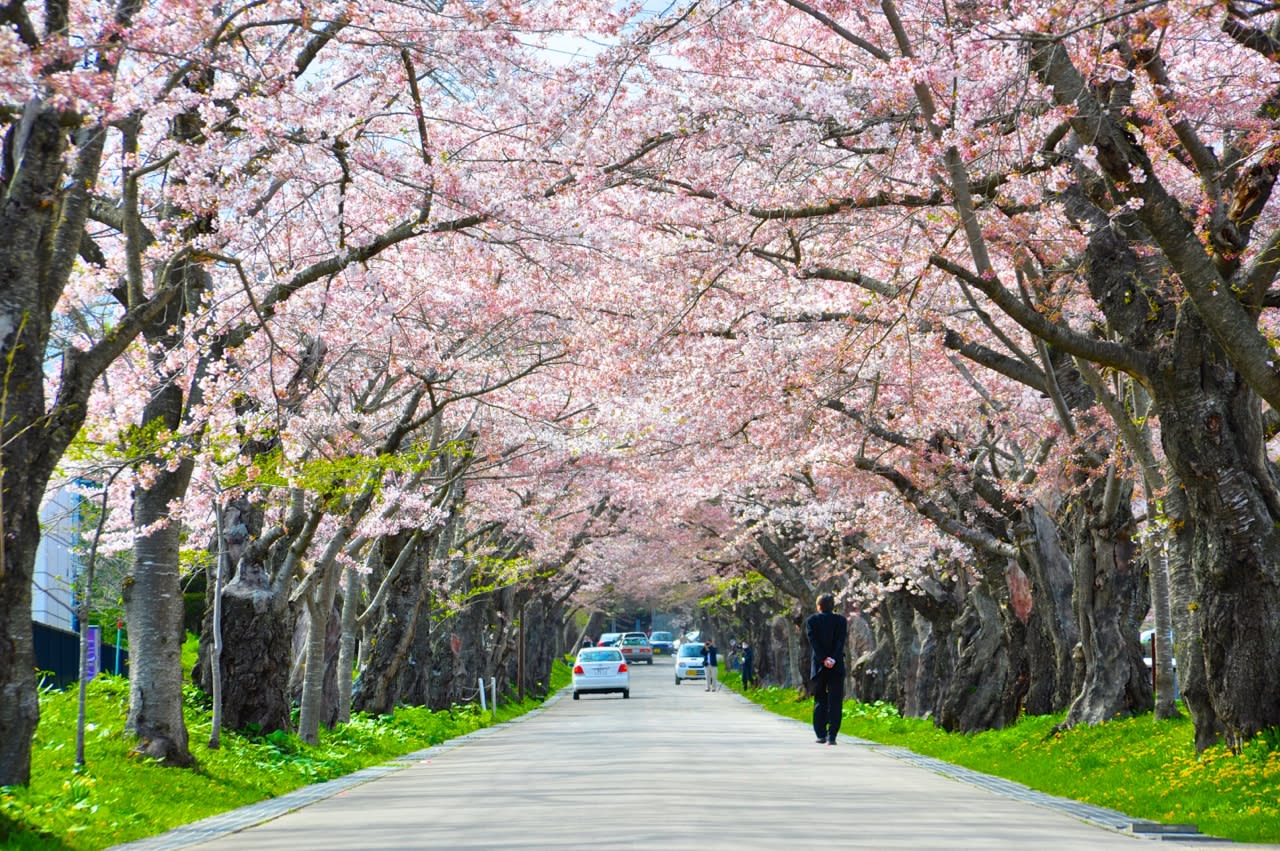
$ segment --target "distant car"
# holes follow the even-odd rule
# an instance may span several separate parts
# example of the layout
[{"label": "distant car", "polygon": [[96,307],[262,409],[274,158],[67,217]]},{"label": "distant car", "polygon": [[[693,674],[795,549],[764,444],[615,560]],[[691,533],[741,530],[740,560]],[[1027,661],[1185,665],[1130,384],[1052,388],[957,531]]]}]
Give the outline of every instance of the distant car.
[{"label": "distant car", "polygon": [[637,663],[642,661],[649,665],[653,665],[653,651],[647,636],[641,632],[623,633],[616,645],[630,662]]},{"label": "distant car", "polygon": [[623,633],[611,632],[606,633],[602,633],[596,645],[599,647],[608,647],[615,646],[618,640],[622,637]]},{"label": "distant car", "polygon": [[673,637],[672,633],[664,631],[654,631],[649,636],[649,641],[654,655],[670,655],[674,652]]},{"label": "distant car", "polygon": [[677,652],[675,659],[675,684],[679,685],[684,679],[704,680],[705,676],[703,645],[699,643],[684,643]]},{"label": "distant car", "polygon": [[576,658],[572,673],[573,700],[578,700],[581,694],[622,692],[624,699],[629,698],[629,667],[621,651],[616,648],[591,647],[581,649]]}]

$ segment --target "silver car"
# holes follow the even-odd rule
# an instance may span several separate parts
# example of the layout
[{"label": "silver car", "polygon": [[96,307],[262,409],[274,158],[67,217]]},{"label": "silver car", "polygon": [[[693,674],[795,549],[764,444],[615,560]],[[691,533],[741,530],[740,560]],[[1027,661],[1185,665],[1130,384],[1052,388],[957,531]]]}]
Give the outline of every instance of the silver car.
[{"label": "silver car", "polygon": [[579,650],[572,672],[573,699],[578,700],[581,694],[621,692],[624,698],[629,698],[629,669],[621,650],[614,647],[588,647]]},{"label": "silver car", "polygon": [[686,643],[681,645],[676,653],[674,675],[676,686],[684,679],[704,680],[705,676],[704,657],[704,646],[700,643]]}]

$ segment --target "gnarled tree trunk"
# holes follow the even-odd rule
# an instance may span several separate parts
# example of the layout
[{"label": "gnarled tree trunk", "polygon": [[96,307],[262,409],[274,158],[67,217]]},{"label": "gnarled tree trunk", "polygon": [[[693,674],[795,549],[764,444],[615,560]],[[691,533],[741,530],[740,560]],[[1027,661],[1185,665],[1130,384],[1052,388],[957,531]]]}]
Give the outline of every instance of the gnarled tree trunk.
[{"label": "gnarled tree trunk", "polygon": [[[1149,583],[1135,557],[1129,492],[1132,486],[1104,478],[1094,482],[1078,501],[1071,503],[1067,525],[1072,534],[1072,562],[1075,587],[1073,596],[1080,635],[1084,680],[1065,718],[1064,725],[1094,724],[1151,710],[1153,695],[1138,640],[1139,627],[1149,608]],[[1124,491],[1109,498],[1107,492],[1108,482]]]},{"label": "gnarled tree trunk", "polygon": [[955,664],[953,673],[941,699],[936,718],[939,727],[952,732],[973,732],[1004,727],[1016,720],[1026,692],[1025,661],[1021,631],[1025,628],[1017,618],[1002,615],[1002,606],[981,581],[970,590],[960,615],[953,628],[955,639]]},{"label": "gnarled tree trunk", "polygon": [[1073,652],[1080,638],[1072,601],[1073,583],[1071,562],[1061,543],[1058,528],[1045,506],[1035,502],[1024,511],[1021,528],[1023,534],[1020,563],[1030,583],[1032,594],[1032,608],[1026,623],[1030,683],[1027,701],[1027,711],[1034,714],[1048,714],[1067,707],[1075,692]]},{"label": "gnarled tree trunk", "polygon": [[[291,708],[287,689],[291,660],[292,625],[286,597],[272,586],[265,567],[259,559],[251,557],[241,561],[233,578],[222,590],[222,608],[223,650],[221,656],[224,725],[233,729],[253,729],[262,733],[291,729]],[[211,682],[209,651],[212,642],[202,637],[200,660],[192,674],[195,684],[208,692]],[[204,636],[208,636],[212,623],[207,615],[204,626]]]},{"label": "gnarled tree trunk", "polygon": [[[368,631],[365,639],[369,644],[353,688],[352,707],[357,711],[388,714],[400,703],[425,703],[425,694],[405,693],[406,685],[413,692],[420,690],[411,688],[418,668],[428,668],[422,655],[424,641],[419,641],[420,633],[430,634],[427,576],[427,546],[416,546],[416,552],[410,555],[392,581],[382,610]],[[400,553],[402,544],[384,547],[383,576]]]},{"label": "gnarled tree trunk", "polygon": [[[1266,457],[1259,400],[1202,329],[1189,317],[1179,327],[1179,345],[1202,352],[1202,358],[1179,360],[1183,366],[1161,374],[1152,391],[1160,418],[1162,441],[1185,506],[1189,537],[1183,538],[1190,567],[1189,576],[1179,546],[1171,562],[1176,597],[1191,616],[1175,626],[1190,633],[1176,637],[1183,692],[1196,724],[1198,745],[1207,745],[1221,731],[1233,747],[1266,728],[1280,724],[1280,589],[1280,493],[1274,467]],[[1205,702],[1201,702],[1197,654],[1202,654]]]}]

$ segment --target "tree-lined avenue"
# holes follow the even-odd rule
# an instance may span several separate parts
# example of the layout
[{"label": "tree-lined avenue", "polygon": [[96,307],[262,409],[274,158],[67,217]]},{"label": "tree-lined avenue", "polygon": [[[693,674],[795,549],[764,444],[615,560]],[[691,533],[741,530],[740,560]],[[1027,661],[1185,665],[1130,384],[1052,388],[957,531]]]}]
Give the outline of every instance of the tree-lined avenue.
[{"label": "tree-lined avenue", "polygon": [[632,695],[584,696],[576,702],[564,695],[540,714],[491,730],[394,773],[256,827],[193,847],[282,851],[291,849],[490,848],[819,848],[841,835],[840,847],[874,848],[1071,849],[1082,851],[1143,848],[1142,841],[1085,823],[1064,813],[1001,796],[905,763],[845,738],[835,748],[815,745],[807,724],[772,716],[727,690],[708,694],[700,683],[673,684],[670,659],[632,669]]}]

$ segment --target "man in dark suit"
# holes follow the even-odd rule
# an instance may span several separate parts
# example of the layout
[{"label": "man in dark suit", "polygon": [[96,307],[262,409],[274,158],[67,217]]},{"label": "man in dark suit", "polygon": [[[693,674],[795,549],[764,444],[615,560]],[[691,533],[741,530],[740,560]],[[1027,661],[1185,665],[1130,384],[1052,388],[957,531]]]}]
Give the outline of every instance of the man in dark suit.
[{"label": "man in dark suit", "polygon": [[813,726],[817,743],[834,746],[841,722],[845,672],[845,655],[848,627],[847,621],[843,616],[833,613],[834,595],[825,592],[817,598],[818,611],[806,620],[806,634],[811,647],[811,686],[815,700]]}]

